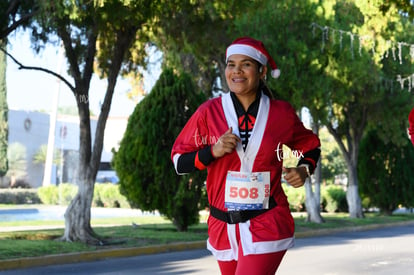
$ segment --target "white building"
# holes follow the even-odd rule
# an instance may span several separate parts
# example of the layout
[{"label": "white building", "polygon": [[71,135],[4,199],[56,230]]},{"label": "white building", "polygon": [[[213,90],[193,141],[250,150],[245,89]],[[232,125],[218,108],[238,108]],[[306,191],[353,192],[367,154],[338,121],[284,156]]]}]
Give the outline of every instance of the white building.
[{"label": "white building", "polygon": [[[42,145],[47,147],[48,141],[50,118],[50,114],[31,111],[9,110],[8,116],[9,132],[9,146],[16,143],[20,144],[25,148],[26,158],[26,173],[24,180],[34,188],[42,186],[45,165],[41,163],[34,163],[34,157],[41,149]],[[63,162],[59,166],[54,165],[52,171],[52,185],[60,182],[69,183],[73,183],[77,168],[79,144],[79,118],[74,116],[66,116],[58,115],[56,123],[55,136],[55,151],[62,152]],[[101,165],[102,169],[107,169],[112,159],[112,149],[117,150],[120,142],[126,129],[128,117],[109,117],[106,125],[103,150],[101,158]],[[92,139],[93,143],[97,119],[91,119]]]}]

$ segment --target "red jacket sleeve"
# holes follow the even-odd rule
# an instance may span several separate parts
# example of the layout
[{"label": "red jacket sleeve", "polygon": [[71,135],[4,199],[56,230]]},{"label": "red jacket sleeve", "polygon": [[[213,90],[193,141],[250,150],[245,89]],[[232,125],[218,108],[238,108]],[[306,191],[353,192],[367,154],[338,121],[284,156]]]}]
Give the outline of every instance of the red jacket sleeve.
[{"label": "red jacket sleeve", "polygon": [[[205,168],[203,163],[200,159],[200,155],[197,153],[204,148],[210,145],[208,139],[209,133],[204,113],[205,107],[206,104],[202,104],[191,117],[186,124],[176,139],[172,148],[171,157],[172,160],[177,173],[181,174],[184,173],[179,171],[179,160],[181,156],[185,155],[189,156],[190,153],[192,153],[192,157],[194,168],[201,170]],[[191,158],[185,157],[187,164],[185,165],[188,168],[188,159]],[[186,169],[188,173],[192,169]]]},{"label": "red jacket sleeve", "polygon": [[317,135],[310,130],[305,127],[302,122],[297,115],[293,107],[289,106],[291,110],[290,111],[294,121],[293,126],[292,139],[287,146],[294,150],[300,151],[303,155],[299,160],[298,165],[305,164],[309,165],[310,171],[312,173],[316,167],[318,161],[320,156],[320,141]]},{"label": "red jacket sleeve", "polygon": [[412,143],[414,146],[414,108],[413,108],[410,113],[408,118],[409,122],[409,134],[411,138]]}]

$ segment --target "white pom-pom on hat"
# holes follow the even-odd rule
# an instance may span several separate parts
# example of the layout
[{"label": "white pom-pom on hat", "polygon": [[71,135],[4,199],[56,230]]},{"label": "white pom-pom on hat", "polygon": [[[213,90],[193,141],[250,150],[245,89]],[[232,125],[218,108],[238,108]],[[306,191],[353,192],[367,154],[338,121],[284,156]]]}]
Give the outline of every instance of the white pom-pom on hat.
[{"label": "white pom-pom on hat", "polygon": [[271,76],[274,78],[278,78],[279,77],[281,72],[280,71],[279,69],[276,69],[271,71]]},{"label": "white pom-pom on hat", "polygon": [[261,41],[254,39],[250,37],[242,37],[233,41],[233,43],[227,48],[226,53],[226,64],[229,57],[234,54],[240,54],[248,56],[259,62],[260,64],[265,65],[269,63],[271,70],[271,76],[274,78],[278,78],[280,75],[280,71],[277,67],[275,62],[266,49]]}]

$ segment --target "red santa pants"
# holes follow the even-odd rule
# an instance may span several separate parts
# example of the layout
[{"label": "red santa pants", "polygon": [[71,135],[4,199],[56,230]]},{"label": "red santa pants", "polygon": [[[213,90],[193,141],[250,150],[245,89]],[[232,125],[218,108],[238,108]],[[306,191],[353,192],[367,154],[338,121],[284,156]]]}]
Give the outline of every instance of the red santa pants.
[{"label": "red santa pants", "polygon": [[238,261],[218,261],[219,267],[222,275],[247,275],[245,274],[254,275],[274,275],[276,272],[286,252],[286,250],[276,252],[272,253],[262,254],[248,255],[244,256],[242,250],[241,244],[238,231],[238,224],[236,227],[236,236],[238,243]]}]

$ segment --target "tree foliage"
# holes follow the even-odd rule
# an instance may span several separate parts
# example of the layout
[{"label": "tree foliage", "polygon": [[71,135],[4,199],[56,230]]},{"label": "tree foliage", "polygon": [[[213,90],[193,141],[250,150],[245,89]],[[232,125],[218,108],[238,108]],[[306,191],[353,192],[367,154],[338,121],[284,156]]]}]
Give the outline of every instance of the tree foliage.
[{"label": "tree foliage", "polygon": [[205,173],[198,172],[190,175],[181,176],[177,175],[171,162],[170,155],[174,140],[198,106],[205,100],[203,94],[197,91],[189,74],[175,75],[171,69],[165,69],[149,95],[148,95],[139,103],[130,117],[127,128],[119,148],[114,157],[114,166],[120,179],[122,193],[130,200],[131,204],[136,206],[143,210],[157,210],[162,214],[173,221],[178,230],[186,230],[188,226],[198,222],[200,203],[203,192],[205,177]]},{"label": "tree foliage", "polygon": [[[212,0],[214,1],[193,1],[189,0],[181,1],[176,0],[174,1],[163,1],[159,11],[162,16],[153,21],[153,25],[151,29],[150,38],[163,53],[166,66],[183,68],[186,72],[191,73],[198,86],[208,95],[211,95],[211,91],[219,91],[227,86],[224,80],[225,56],[225,49],[235,37],[233,32],[235,19],[246,11],[250,0],[228,1]],[[222,80],[220,84],[216,80],[221,77]]]},{"label": "tree foliage", "polygon": [[[268,78],[266,82],[277,99],[287,100],[299,111],[305,106],[312,111],[308,106],[319,103],[322,93],[320,87],[325,81],[321,77],[321,69],[315,62],[318,58],[319,52],[315,50],[317,43],[312,37],[310,30],[311,23],[317,20],[316,10],[317,6],[317,1],[252,1],[244,13],[235,20],[234,36],[251,36],[262,41],[273,58],[281,72],[281,76],[277,79]],[[320,212],[320,181],[321,169],[316,169],[315,174],[315,185],[310,182],[305,184],[307,216],[307,220],[318,223],[324,222]],[[320,121],[315,117],[316,124]],[[313,124],[311,128],[318,129]],[[298,165],[297,162],[291,165]]]},{"label": "tree foliage", "polygon": [[5,38],[14,31],[20,27],[26,27],[33,22],[32,18],[39,12],[39,7],[36,3],[36,0],[2,0],[0,3],[0,40]]},{"label": "tree foliage", "polygon": [[358,192],[358,182],[356,169],[360,142],[367,128],[371,125],[383,126],[384,130],[378,132],[382,138],[395,141],[401,140],[398,134],[402,128],[402,121],[406,121],[407,102],[413,102],[408,92],[390,88],[392,83],[397,87],[397,74],[408,74],[412,68],[411,58],[407,50],[402,53],[403,63],[399,64],[392,56],[392,51],[396,55],[397,42],[391,43],[387,41],[411,41],[413,29],[410,23],[392,5],[386,14],[381,12],[382,1],[339,1],[335,0],[319,1],[255,1],[252,8],[235,22],[238,34],[250,35],[263,40],[282,72],[281,77],[276,80],[269,80],[268,84],[280,98],[289,100],[297,108],[305,106],[309,109],[314,121],[327,127],[337,143],[347,165],[349,183],[347,197],[349,205],[350,217],[364,217]]},{"label": "tree foliage", "polygon": [[327,1],[325,16],[327,20],[321,24],[331,26],[330,33],[331,38],[334,30],[346,30],[350,32],[341,41],[330,38],[325,40],[324,54],[327,62],[323,72],[327,79],[324,93],[329,96],[323,105],[326,116],[318,117],[327,127],[339,145],[346,161],[348,170],[348,186],[347,197],[351,217],[362,217],[362,210],[357,172],[359,149],[362,138],[369,127],[376,127],[383,138],[396,142],[400,139],[401,125],[407,105],[402,103],[413,102],[408,92],[394,89],[392,85],[396,85],[397,74],[407,72],[413,68],[409,55],[400,53],[405,61],[401,64],[394,58],[386,54],[394,51],[395,47],[390,41],[409,41],[413,30],[411,25],[395,9],[384,15],[378,10],[381,3],[353,1]]},{"label": "tree foliage", "polygon": [[[390,142],[385,143],[379,136],[374,129],[368,133],[361,143],[361,151],[358,164],[358,173],[360,185],[360,189],[363,195],[369,198],[371,206],[379,208],[383,213],[390,214],[400,205],[410,208],[414,206],[414,179],[412,175],[414,168],[414,149],[411,143],[408,142],[404,145],[397,145]],[[407,142],[407,136],[402,135]]]},{"label": "tree foliage", "polygon": [[6,46],[7,48],[7,36],[20,27],[25,27],[31,24],[32,18],[37,12],[38,9],[32,0],[23,1],[21,0],[12,0],[4,1],[6,0],[0,2],[0,176],[4,176],[7,172],[8,168],[7,147],[8,147],[8,116],[7,93],[6,75],[7,63]]},{"label": "tree foliage", "polygon": [[338,146],[334,139],[328,132],[324,126],[319,132],[319,137],[321,141],[322,146],[321,147],[321,151],[322,159],[321,157],[322,174],[322,178],[325,183],[330,184],[334,184],[336,176],[344,175],[346,172],[346,164]]},{"label": "tree foliage", "polygon": [[[39,149],[33,157],[33,163],[39,164],[43,164],[46,162],[47,152],[47,146],[46,144],[42,144]],[[62,162],[62,153],[60,149],[56,149],[58,150],[54,150],[53,163],[53,164],[58,165],[60,165]]]},{"label": "tree foliage", "polygon": [[[6,71],[7,65],[7,61],[6,54],[2,51],[0,51],[0,177],[4,176],[7,173],[8,167],[7,149],[8,145],[8,113],[7,94]],[[5,48],[7,44],[5,39],[0,39],[0,48]]]},{"label": "tree foliage", "polygon": [[414,10],[413,1],[411,0],[387,0],[389,1],[384,1],[384,2],[380,7],[380,8],[383,13],[387,13],[388,11],[394,7],[395,7],[401,12],[405,14],[411,18],[412,20],[414,17]]},{"label": "tree foliage", "polygon": [[14,185],[15,181],[19,179],[24,179],[27,175],[27,165],[26,154],[27,156],[26,148],[25,146],[19,143],[13,143],[8,146],[8,152],[9,168],[7,174],[11,179],[11,185]]},{"label": "tree foliage", "polygon": [[[130,49],[134,42],[144,37],[138,30],[144,30],[153,13],[156,1],[103,0],[95,1],[84,0],[78,1],[26,1],[31,8],[36,11],[32,19],[34,23],[29,25],[33,48],[38,52],[48,43],[62,46],[67,60],[69,79],[46,68],[27,66],[10,56],[14,62],[18,63],[20,69],[39,70],[57,77],[70,89],[76,99],[80,130],[79,145],[79,157],[76,181],[79,187],[77,194],[68,207],[65,214],[65,232],[61,239],[67,241],[80,241],[90,243],[102,243],[99,236],[92,229],[90,223],[91,215],[90,211],[92,200],[95,180],[99,165],[103,148],[104,131],[118,77],[123,70],[133,67]],[[102,104],[93,141],[92,139],[89,103],[89,92],[91,80],[95,70],[108,81]],[[10,1],[22,3],[25,1]],[[146,56],[143,51],[141,55]]]}]

